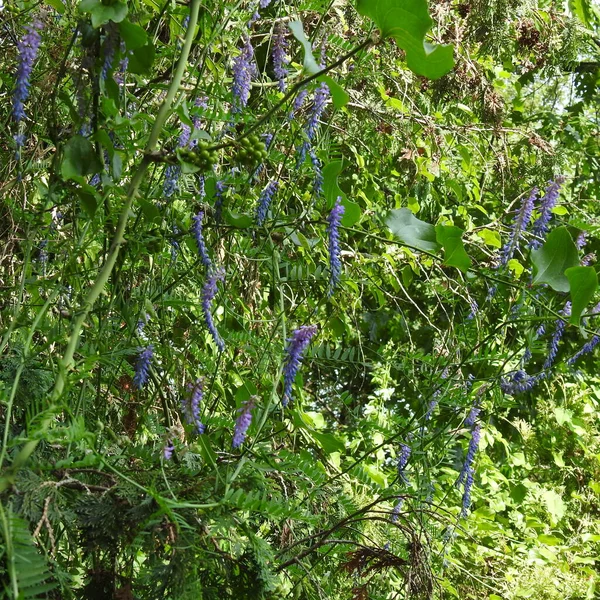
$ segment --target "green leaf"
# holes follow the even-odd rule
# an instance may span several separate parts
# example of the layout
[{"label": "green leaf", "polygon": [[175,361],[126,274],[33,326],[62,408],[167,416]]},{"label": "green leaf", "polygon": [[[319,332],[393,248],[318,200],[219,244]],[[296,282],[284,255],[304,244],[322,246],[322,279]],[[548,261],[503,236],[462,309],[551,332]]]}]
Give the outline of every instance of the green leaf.
[{"label": "green leaf", "polygon": [[309,74],[313,74],[317,73],[321,70],[316,61],[312,52],[312,46],[305,34],[303,28],[303,23],[299,20],[289,22],[288,26],[294,36],[300,43],[303,47],[304,53],[304,60],[303,64],[304,68]]},{"label": "green leaf", "polygon": [[436,228],[432,225],[416,218],[409,209],[404,208],[396,210],[392,210],[386,221],[387,226],[398,239],[405,244],[412,247],[429,252],[437,252],[441,247],[437,240],[436,233]]},{"label": "green leaf", "polygon": [[225,222],[237,228],[246,228],[251,227],[253,223],[253,219],[249,215],[237,213],[229,210],[225,210],[223,214]]},{"label": "green leaf", "polygon": [[136,74],[146,74],[150,72],[155,56],[155,47],[150,41],[149,43],[134,50],[130,58],[128,66],[129,71]]},{"label": "green leaf", "polygon": [[560,227],[550,233],[544,245],[531,253],[531,258],[534,268],[533,284],[548,284],[556,291],[569,292],[569,282],[565,274],[566,269],[577,266],[579,262],[578,251],[566,227]]},{"label": "green leaf", "polygon": [[360,208],[358,204],[348,199],[346,195],[339,187],[337,180],[343,168],[343,160],[337,160],[329,163],[323,167],[322,172],[324,184],[323,188],[328,208],[331,209],[334,205],[338,197],[342,197],[342,203],[345,210],[341,222],[344,227],[350,227],[360,220],[361,213]]},{"label": "green leaf", "polygon": [[444,264],[455,267],[464,272],[467,272],[471,266],[471,260],[465,251],[462,239],[463,230],[455,226],[448,226],[440,225],[435,227],[436,237],[437,242],[443,246],[445,256]]},{"label": "green leaf", "polygon": [[98,204],[94,194],[89,193],[81,189],[77,189],[76,191],[81,201],[82,206],[91,219],[94,215],[97,209]]},{"label": "green leaf", "polygon": [[371,18],[379,28],[383,38],[393,37],[397,43],[406,53],[408,67],[416,73],[431,79],[436,79],[444,75],[452,69],[454,64],[452,45],[432,45],[425,41],[425,37],[434,22],[430,18],[426,0],[358,0],[357,11],[362,14]]},{"label": "green leaf", "polygon": [[497,248],[501,248],[502,245],[500,236],[498,232],[486,228],[481,230],[477,232],[477,235],[483,240],[485,244],[491,247]]},{"label": "green leaf", "polygon": [[569,9],[571,13],[577,16],[580,20],[586,27],[590,27],[593,19],[591,7],[589,0],[569,0],[568,5]]},{"label": "green leaf", "polygon": [[350,98],[348,94],[333,78],[328,75],[322,75],[316,80],[327,83],[332,97],[333,104],[336,109],[342,108],[349,102]]},{"label": "green leaf", "polygon": [[65,10],[65,6],[61,0],[46,0],[48,4],[54,8],[59,14],[64,14]]},{"label": "green leaf", "polygon": [[554,490],[547,490],[543,492],[542,497],[546,505],[547,510],[551,517],[552,524],[555,524],[563,518],[566,512],[566,506],[562,498]]},{"label": "green leaf", "polygon": [[121,22],[126,16],[128,12],[127,4],[123,2],[116,2],[110,5],[106,5],[100,2],[85,2],[85,1],[80,4],[80,10],[87,12],[91,12],[92,20],[92,25],[95,29],[111,21],[117,23]]},{"label": "green leaf", "polygon": [[127,20],[124,20],[119,23],[119,30],[122,38],[125,43],[127,50],[134,50],[144,46],[147,41],[147,33],[142,27]]},{"label": "green leaf", "polygon": [[595,269],[592,267],[577,266],[566,269],[565,274],[568,279],[572,305],[571,309],[570,324],[578,325],[582,313],[585,308],[592,299],[598,287],[598,278]]},{"label": "green leaf", "polygon": [[90,141],[84,137],[79,135],[74,135],[66,144],[64,150],[64,155],[61,166],[62,177],[68,180],[74,177],[79,177],[100,172],[103,167]]},{"label": "green leaf", "polygon": [[334,452],[345,452],[345,445],[340,440],[336,438],[334,434],[328,433],[322,433],[313,431],[309,434],[314,438],[327,454],[330,454]]}]

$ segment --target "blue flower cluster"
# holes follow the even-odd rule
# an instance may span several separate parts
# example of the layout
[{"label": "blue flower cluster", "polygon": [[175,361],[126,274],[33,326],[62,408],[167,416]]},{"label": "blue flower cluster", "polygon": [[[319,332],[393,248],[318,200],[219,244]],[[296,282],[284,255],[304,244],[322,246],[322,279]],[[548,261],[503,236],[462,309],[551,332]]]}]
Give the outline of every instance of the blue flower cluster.
[{"label": "blue flower cluster", "polygon": [[211,312],[212,302],[216,296],[217,290],[217,281],[224,281],[225,273],[221,267],[209,274],[205,283],[202,294],[202,308],[206,324],[211,335],[219,351],[222,352],[225,350],[225,344],[216,327]]},{"label": "blue flower cluster", "polygon": [[312,338],[317,332],[317,327],[314,325],[305,325],[292,332],[292,336],[288,340],[288,345],[286,349],[286,356],[283,370],[284,380],[284,388],[282,402],[284,408],[292,398],[292,387],[300,366],[304,352],[308,346]]},{"label": "blue flower cluster", "polygon": [[232,109],[234,113],[240,113],[246,106],[250,96],[251,80],[256,71],[256,66],[254,62],[254,51],[249,36],[246,36],[240,53],[233,63],[233,86],[232,90],[233,96],[233,105]]},{"label": "blue flower cluster", "polygon": [[400,447],[400,454],[397,461],[397,470],[399,478],[404,482],[408,484],[408,479],[406,475],[405,470],[410,458],[411,454],[411,449],[408,445],[403,443]]},{"label": "blue flower cluster", "polygon": [[271,180],[263,190],[259,198],[256,213],[256,222],[258,226],[262,226],[266,219],[269,207],[270,207],[273,197],[277,190],[279,185],[278,180]]},{"label": "blue flower cluster", "polygon": [[329,237],[329,255],[330,267],[329,290],[328,295],[331,296],[340,280],[342,267],[340,257],[339,234],[339,228],[345,209],[341,201],[341,197],[338,197],[335,204],[328,217],[328,226],[327,230]]},{"label": "blue flower cluster", "polygon": [[200,211],[197,215],[192,218],[193,221],[192,232],[194,236],[202,264],[209,270],[212,268],[212,262],[208,254],[208,251],[204,240],[202,223],[204,216],[204,212]]},{"label": "blue flower cluster", "polygon": [[462,502],[461,518],[466,518],[471,502],[471,493],[474,480],[474,472],[473,463],[479,446],[481,431],[481,427],[479,423],[472,428],[471,437],[462,470],[457,481],[457,486],[464,482]]},{"label": "blue flower cluster", "polygon": [[198,434],[203,434],[205,431],[205,426],[200,419],[200,407],[203,397],[203,383],[202,379],[198,379],[194,384],[189,386],[190,395],[188,401],[182,400],[182,411],[188,424],[194,424]]},{"label": "blue flower cluster", "polygon": [[283,25],[279,24],[277,28],[273,41],[272,59],[273,63],[273,72],[278,82],[278,88],[281,92],[285,91],[287,86],[286,81],[288,74],[287,65],[289,64],[289,60],[287,56],[288,44]]},{"label": "blue flower cluster", "polygon": [[538,193],[538,187],[532,189],[532,193],[524,200],[513,222],[511,229],[509,240],[501,250],[500,255],[499,267],[506,266],[513,257],[518,246],[519,242],[530,223],[534,208],[534,204]]},{"label": "blue flower cluster", "polygon": [[142,389],[147,382],[149,375],[150,367],[153,356],[153,345],[151,344],[141,350],[137,361],[133,383],[137,389]]},{"label": "blue flower cluster", "polygon": [[243,443],[246,437],[247,431],[251,424],[252,420],[252,412],[253,404],[252,400],[247,400],[238,410],[239,414],[234,427],[234,433],[232,441],[232,448],[239,448]]},{"label": "blue flower cluster", "polygon": [[552,210],[556,205],[559,196],[560,188],[565,179],[561,175],[554,181],[550,181],[543,197],[540,202],[540,215],[534,223],[532,230],[533,238],[529,245],[531,249],[536,249],[541,246],[549,228],[549,223],[552,216]]}]

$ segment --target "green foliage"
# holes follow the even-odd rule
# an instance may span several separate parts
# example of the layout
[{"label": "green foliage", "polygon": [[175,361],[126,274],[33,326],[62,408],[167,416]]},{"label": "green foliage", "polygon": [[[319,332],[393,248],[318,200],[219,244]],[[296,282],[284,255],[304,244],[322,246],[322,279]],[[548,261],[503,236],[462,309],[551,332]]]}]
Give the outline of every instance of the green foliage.
[{"label": "green foliage", "polygon": [[[384,1],[269,3],[84,1],[39,3],[17,0],[2,11],[6,65],[0,75],[0,496],[2,515],[1,571],[5,597],[257,600],[362,598],[510,600],[524,597],[590,599],[597,595],[600,497],[597,265],[600,150],[597,142],[598,22],[592,5],[505,0],[449,3]],[[12,111],[22,37],[35,18],[43,25],[20,121]],[[566,178],[551,212],[538,199],[531,214],[522,200],[561,176]],[[317,331],[305,348],[291,347],[292,331],[312,325]],[[339,228],[331,213],[340,197],[344,211]],[[293,400],[283,408],[284,386],[292,383]],[[531,225],[543,215],[549,235]]]}]

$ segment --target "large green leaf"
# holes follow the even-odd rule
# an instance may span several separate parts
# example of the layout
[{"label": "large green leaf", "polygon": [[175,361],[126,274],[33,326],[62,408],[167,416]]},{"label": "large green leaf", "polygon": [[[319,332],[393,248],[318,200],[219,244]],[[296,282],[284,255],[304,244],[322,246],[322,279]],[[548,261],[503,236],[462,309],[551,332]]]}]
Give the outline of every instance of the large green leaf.
[{"label": "large green leaf", "polygon": [[122,38],[125,43],[127,50],[133,50],[141,47],[145,45],[147,41],[147,35],[145,30],[140,26],[131,22],[127,19],[119,22],[119,30]]},{"label": "large green leaf", "polygon": [[305,34],[303,29],[303,25],[301,21],[297,20],[289,23],[288,26],[294,36],[303,47],[304,53],[304,60],[303,64],[305,71],[311,74],[319,73],[320,69],[314,57],[312,50],[312,46]]},{"label": "large green leaf", "polygon": [[406,52],[407,64],[409,68],[419,75],[434,79],[441,77],[451,70],[454,64],[452,45],[431,45],[425,41],[425,37],[434,22],[430,17],[426,0],[358,0],[357,8],[360,13],[371,18],[381,30],[382,37],[393,37],[401,48]]},{"label": "large green leaf", "polygon": [[571,312],[570,322],[575,325],[579,324],[580,317],[584,309],[592,299],[598,287],[598,278],[595,269],[591,267],[578,266],[567,269],[565,273],[569,283],[572,307]]},{"label": "large green leaf", "polygon": [[441,247],[437,240],[436,232],[436,228],[432,225],[416,218],[410,210],[406,208],[396,210],[392,210],[386,221],[387,225],[394,235],[402,242],[408,246],[421,250],[432,252],[437,252]]},{"label": "large green leaf", "polygon": [[531,258],[534,268],[533,284],[549,284],[555,291],[568,292],[570,288],[568,279],[564,272],[568,269],[577,266],[579,262],[578,252],[570,234],[566,227],[560,227],[550,233],[544,245],[531,253]]},{"label": "large green leaf", "polygon": [[341,222],[344,227],[350,227],[356,223],[360,218],[360,208],[358,204],[348,199],[346,195],[339,186],[337,179],[343,168],[343,160],[333,161],[324,166],[322,170],[323,180],[324,181],[323,188],[328,208],[332,208],[336,201],[337,197],[341,197],[344,208],[344,214]]},{"label": "large green leaf", "polygon": [[74,177],[79,177],[100,172],[103,168],[102,164],[97,155],[91,142],[81,135],[75,135],[69,140],[65,146],[61,169],[62,176],[66,179],[70,179]]},{"label": "large green leaf", "polygon": [[111,4],[105,4],[98,0],[82,0],[79,5],[80,12],[90,12],[92,17],[92,27],[97,28],[110,21],[117,23],[121,22],[126,16],[128,12],[128,8],[126,2],[122,2],[118,1]]},{"label": "large green leaf", "polygon": [[[290,22],[288,26],[294,36],[300,43],[303,47],[304,53],[304,60],[303,65],[306,72],[312,75],[317,73],[321,70],[312,52],[312,46],[305,34],[301,20]],[[349,96],[345,90],[329,75],[322,75],[316,79],[321,82],[325,82],[328,86],[330,91],[333,103],[335,108],[341,108],[347,104],[349,100]]]},{"label": "large green leaf", "polygon": [[471,266],[471,260],[465,251],[462,239],[463,230],[455,226],[450,226],[440,225],[435,227],[436,237],[437,242],[442,245],[445,254],[444,263],[449,266],[453,266],[466,273]]}]

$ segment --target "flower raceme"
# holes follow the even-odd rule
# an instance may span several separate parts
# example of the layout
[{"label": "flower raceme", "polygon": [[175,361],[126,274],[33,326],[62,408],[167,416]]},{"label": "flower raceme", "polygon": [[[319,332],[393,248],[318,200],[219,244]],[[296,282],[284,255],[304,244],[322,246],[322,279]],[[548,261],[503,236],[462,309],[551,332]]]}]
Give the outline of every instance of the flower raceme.
[{"label": "flower raceme", "polygon": [[506,266],[513,257],[519,243],[531,220],[534,208],[534,204],[538,194],[538,188],[535,187],[527,198],[523,202],[513,222],[511,229],[509,240],[501,250],[499,267]]},{"label": "flower raceme", "polygon": [[38,20],[34,20],[31,24],[25,27],[25,34],[18,43],[19,60],[16,79],[16,83],[13,100],[13,118],[17,124],[26,117],[24,105],[29,95],[30,81],[31,72],[36,59],[41,41],[40,31],[42,27],[42,23]]},{"label": "flower raceme", "polygon": [[294,331],[288,341],[288,345],[286,349],[286,354],[283,371],[284,379],[284,387],[282,403],[285,408],[292,398],[292,387],[300,366],[304,353],[312,338],[317,333],[317,327],[314,325],[301,326],[301,327]]},{"label": "flower raceme", "polygon": [[200,211],[197,215],[193,217],[193,221],[192,232],[194,236],[201,261],[208,271],[212,268],[212,262],[208,254],[208,252],[203,235],[203,230],[202,223],[204,216],[204,212]]},{"label": "flower raceme", "polygon": [[549,228],[549,223],[552,216],[552,210],[556,205],[559,195],[561,186],[565,181],[564,177],[560,176],[554,181],[550,181],[543,197],[540,203],[540,215],[533,225],[532,231],[533,237],[529,245],[531,249],[536,249],[541,246]]},{"label": "flower raceme", "polygon": [[151,363],[153,356],[153,345],[150,344],[140,352],[136,366],[133,382],[137,389],[142,389],[147,382]]},{"label": "flower raceme", "polygon": [[217,294],[217,281],[224,281],[225,273],[221,267],[208,275],[202,293],[202,309],[207,327],[219,351],[222,352],[225,350],[225,344],[216,327],[211,312],[212,302]]},{"label": "flower raceme", "polygon": [[341,202],[341,197],[338,197],[335,204],[328,217],[328,226],[327,230],[329,237],[329,244],[328,242],[330,268],[329,289],[328,296],[332,295],[339,282],[342,268],[340,257],[339,234],[339,228],[345,209]]},{"label": "flower raceme", "polygon": [[205,426],[200,419],[200,406],[203,399],[203,383],[202,379],[198,379],[194,385],[189,385],[190,396],[189,397],[188,402],[182,402],[182,409],[188,424],[194,424],[198,434],[203,434],[205,430]]},{"label": "flower raceme", "polygon": [[279,185],[277,180],[271,180],[263,190],[259,198],[256,213],[256,222],[258,226],[262,226],[265,222],[270,205]]},{"label": "flower raceme", "polygon": [[246,36],[240,53],[233,63],[233,85],[232,89],[233,97],[233,113],[240,113],[246,106],[250,96],[251,80],[256,71],[256,67],[254,61],[254,51],[249,36]]},{"label": "flower raceme", "polygon": [[252,420],[252,413],[253,403],[251,399],[242,404],[238,411],[239,414],[234,427],[234,433],[232,441],[232,448],[239,448],[245,440],[248,428],[250,427]]}]

